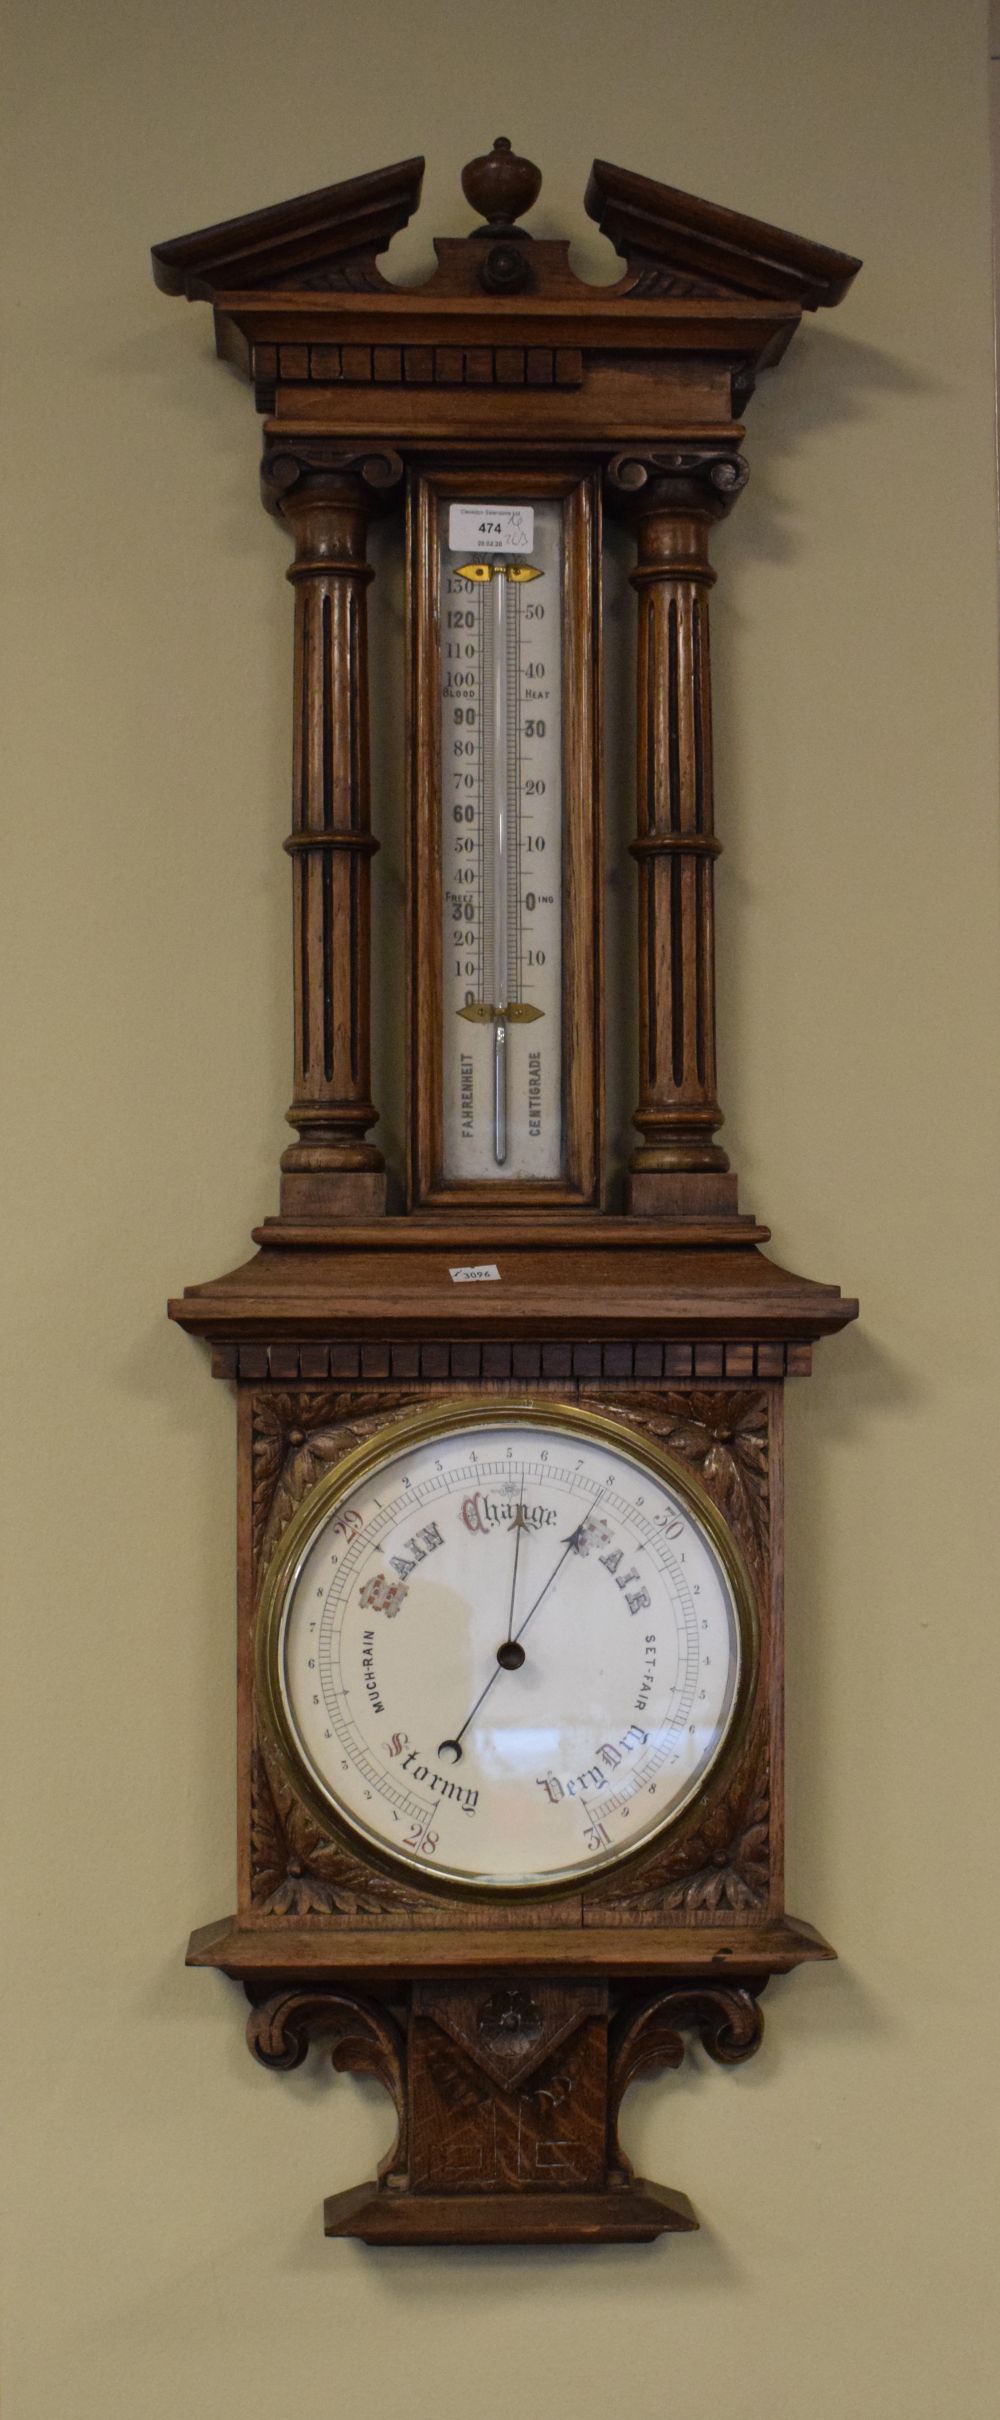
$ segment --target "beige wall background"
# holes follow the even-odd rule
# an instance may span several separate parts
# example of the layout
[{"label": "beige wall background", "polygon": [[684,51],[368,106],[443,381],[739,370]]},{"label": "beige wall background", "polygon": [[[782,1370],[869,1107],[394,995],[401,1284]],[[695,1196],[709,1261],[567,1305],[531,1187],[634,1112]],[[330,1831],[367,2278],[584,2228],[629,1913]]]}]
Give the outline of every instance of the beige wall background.
[{"label": "beige wall background", "polygon": [[[745,2420],[979,2420],[991,2404],[988,2127],[995,2100],[995,1836],[985,1814],[996,1727],[995,1163],[997,730],[987,22],[972,0],[633,0],[630,5],[309,0],[8,0],[10,260],[6,330],[7,736],[4,1579],[7,1847],[5,2420],[155,2420],[405,2412],[410,2419],[738,2410]],[[249,394],[212,356],[208,315],[154,294],[150,241],[426,149],[426,208],[396,252],[410,269],[465,218],[457,172],[500,129],[545,168],[536,229],[576,229],[582,266],[611,273],[580,202],[595,151],[866,256],[848,304],[806,331],[749,408],[752,484],[716,546],[723,1096],[745,1203],[771,1219],[779,1255],[862,1296],[863,1318],[790,1401],[789,1692],[790,1904],[835,1939],[842,1963],[772,1988],[765,2049],[743,2074],[707,2065],[634,2091],[625,2134],[644,2169],[693,2193],[704,2231],[687,2243],[601,2254],[375,2254],[322,2241],[321,2196],[370,2172],[390,2128],[382,2097],[323,2068],[272,2079],[247,2058],[238,1988],[182,1968],[186,1932],[232,1905],[233,1409],[195,1346],[165,1323],[165,1295],[243,1257],[251,1223],[273,1204],[289,1081],[286,861],[290,612],[285,543],[256,505],[257,436]],[[398,739],[386,718],[378,816],[392,832]],[[623,727],[611,729],[614,813],[629,812]],[[391,1142],[395,1035],[389,994],[380,1056]],[[391,846],[378,865],[384,931],[400,904]],[[379,651],[393,651],[399,591],[384,583]]]}]

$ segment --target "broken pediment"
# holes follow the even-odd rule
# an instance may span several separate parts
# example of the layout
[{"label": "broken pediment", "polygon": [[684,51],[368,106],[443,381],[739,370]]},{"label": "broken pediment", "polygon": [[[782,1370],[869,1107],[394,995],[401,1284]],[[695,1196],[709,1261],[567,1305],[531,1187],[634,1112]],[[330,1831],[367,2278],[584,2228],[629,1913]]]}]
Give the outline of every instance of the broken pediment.
[{"label": "broken pediment", "polygon": [[[839,303],[861,264],[857,259],[607,162],[594,161],[585,195],[585,208],[626,264],[624,276],[613,287],[589,288],[569,269],[567,240],[535,239],[518,221],[537,199],[541,174],[500,136],[489,153],[467,164],[462,181],[466,198],[485,222],[464,236],[437,239],[437,270],[420,292],[553,299],[751,299],[810,310]],[[214,301],[221,295],[401,294],[375,264],[419,204],[425,161],[416,157],[156,245],[152,252],[155,281],[164,292]]]},{"label": "broken pediment", "polygon": [[165,293],[213,301],[221,292],[323,292],[385,290],[388,284],[376,267],[377,258],[418,208],[425,162],[419,156],[208,227],[152,247],[154,281]]},{"label": "broken pediment", "polygon": [[810,310],[839,303],[862,264],[858,259],[609,163],[595,160],[585,194],[585,209],[628,265],[627,291],[655,296],[753,296],[765,300],[783,300]]}]

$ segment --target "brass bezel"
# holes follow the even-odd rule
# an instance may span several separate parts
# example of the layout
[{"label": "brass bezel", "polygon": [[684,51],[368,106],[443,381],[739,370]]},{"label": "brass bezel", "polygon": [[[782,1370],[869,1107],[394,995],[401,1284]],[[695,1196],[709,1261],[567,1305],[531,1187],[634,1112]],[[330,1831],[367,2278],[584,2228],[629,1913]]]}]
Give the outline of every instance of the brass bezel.
[{"label": "brass bezel", "polygon": [[[680,1461],[611,1414],[547,1398],[446,1398],[414,1414],[390,1420],[378,1435],[350,1451],[312,1488],[292,1516],[261,1583],[255,1623],[257,1702],[268,1740],[290,1785],[325,1833],[388,1872],[435,1893],[481,1904],[555,1900],[651,1855],[668,1833],[680,1836],[731,1769],[745,1734],[756,1691],[760,1658],[760,1624],[754,1588],[739,1546],[707,1491]],[[285,1614],[293,1585],[317,1530],[337,1500],[411,1446],[464,1429],[503,1423],[567,1431],[605,1442],[665,1482],[680,1496],[707,1536],[732,1591],[741,1657],[729,1725],[686,1799],[637,1843],[544,1879],[474,1881],[393,1850],[324,1791],[306,1760],[293,1730],[279,1676]]]}]

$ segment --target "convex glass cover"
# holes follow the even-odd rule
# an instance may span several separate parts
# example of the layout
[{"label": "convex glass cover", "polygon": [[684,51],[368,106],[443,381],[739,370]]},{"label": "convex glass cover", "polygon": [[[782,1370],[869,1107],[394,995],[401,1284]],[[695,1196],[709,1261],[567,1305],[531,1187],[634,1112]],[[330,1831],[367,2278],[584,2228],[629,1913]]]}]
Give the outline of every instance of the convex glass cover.
[{"label": "convex glass cover", "polygon": [[553,1889],[615,1863],[680,1818],[737,1737],[752,1689],[756,1656],[753,1594],[731,1538],[707,1497],[681,1466],[619,1422],[575,1407],[500,1404],[444,1406],[402,1421],[347,1457],[309,1496],[291,1523],[265,1581],[258,1634],[263,1699],[278,1751],[306,1795],[380,1852],[435,1879],[486,1892]]}]

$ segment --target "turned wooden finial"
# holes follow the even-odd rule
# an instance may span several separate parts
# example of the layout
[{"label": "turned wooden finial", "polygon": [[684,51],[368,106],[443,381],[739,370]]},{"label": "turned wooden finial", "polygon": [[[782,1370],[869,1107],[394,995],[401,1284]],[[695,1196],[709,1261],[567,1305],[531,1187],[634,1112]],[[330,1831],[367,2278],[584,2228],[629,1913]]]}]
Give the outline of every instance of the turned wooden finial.
[{"label": "turned wooden finial", "polygon": [[541,172],[532,162],[514,153],[507,137],[497,137],[489,154],[476,157],[462,171],[461,182],[463,193],[473,209],[487,221],[487,226],[475,232],[482,235],[516,234],[527,241],[526,231],[515,227],[515,223],[536,201],[542,182]]}]

